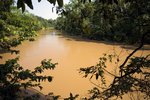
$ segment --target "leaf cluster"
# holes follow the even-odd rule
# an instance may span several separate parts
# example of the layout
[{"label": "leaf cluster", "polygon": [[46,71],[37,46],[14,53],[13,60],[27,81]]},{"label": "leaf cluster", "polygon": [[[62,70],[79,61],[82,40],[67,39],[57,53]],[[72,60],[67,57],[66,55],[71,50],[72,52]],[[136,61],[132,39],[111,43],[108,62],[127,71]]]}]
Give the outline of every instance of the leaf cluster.
[{"label": "leaf cluster", "polygon": [[[125,66],[123,68],[124,74],[122,75],[115,75],[112,73],[111,73],[102,67],[104,65],[98,64],[95,66],[93,66],[85,68],[80,68],[80,72],[83,73],[85,78],[89,75],[91,75],[90,79],[91,77],[92,79],[94,75],[96,80],[98,80],[99,76],[101,79],[100,83],[104,84],[105,87],[96,87],[91,90],[89,90],[89,94],[90,94],[89,100],[99,98],[107,100],[108,99],[114,97],[118,97],[122,98],[123,95],[127,93],[131,93],[136,91],[136,92],[138,91],[142,93],[143,93],[143,98],[148,99],[150,98],[150,94],[149,96],[150,90],[150,72],[149,67],[150,69],[150,64],[149,55],[145,57],[137,57],[131,58],[129,63]],[[106,78],[104,76],[105,73],[107,73],[114,77],[114,79],[112,83],[107,87],[105,84],[106,81],[102,80],[102,79]],[[100,62],[103,62],[103,59],[100,59]],[[104,63],[106,63],[105,61]]]},{"label": "leaf cluster", "polygon": [[[149,30],[150,24],[149,26],[150,17],[149,13],[150,9],[149,4],[150,4],[149,0],[144,1],[138,0],[132,0],[134,1],[126,0],[97,0],[89,2],[88,0],[80,0],[78,1],[72,0],[72,2],[67,5],[64,6],[64,13],[57,19],[56,24],[56,29],[62,30],[67,32],[69,34],[74,35],[78,35],[91,39],[111,41],[120,42],[124,42],[130,44],[134,44],[139,43],[142,34]],[[149,36],[145,39],[146,43],[149,43]]]},{"label": "leaf cluster", "polygon": [[77,93],[74,97],[72,93],[70,93],[70,97],[66,98],[63,99],[66,100],[76,100],[77,99],[79,95]]},{"label": "leaf cluster", "polygon": [[101,79],[101,80],[105,85],[105,81],[104,72],[106,71],[107,65],[106,63],[108,62],[112,62],[112,59],[115,58],[115,55],[110,55],[104,54],[102,55],[104,56],[99,58],[99,62],[94,66],[92,66],[84,68],[80,68],[80,71],[79,72],[83,74],[84,74],[85,79],[88,75],[90,75],[90,79],[93,78],[94,75],[97,81],[100,77]]},{"label": "leaf cluster", "polygon": [[0,23],[0,51],[3,52],[12,52],[16,53],[18,52],[13,52],[16,50],[11,50],[11,47],[15,47],[20,44],[21,44],[21,42],[25,40],[29,40],[33,41],[34,40],[33,38],[37,35],[36,32],[37,31],[43,28],[47,28],[47,27],[51,26],[52,21],[50,22],[47,21],[49,20],[46,20],[40,17],[35,16],[25,11],[23,15],[20,10],[19,11],[16,7],[12,7],[12,8],[11,12],[3,12],[5,11],[0,12],[1,16]]},{"label": "leaf cluster", "polygon": [[[25,4],[32,9],[33,9],[33,7],[32,0],[17,0],[17,8],[21,8],[23,13],[25,10]],[[60,8],[63,7],[63,0],[47,0],[48,2],[54,5],[55,5],[57,1],[58,5]],[[41,0],[38,0],[38,2],[41,2]]]},{"label": "leaf cluster", "polygon": [[28,69],[24,69],[23,67],[18,64],[18,58],[14,58],[16,59],[7,60],[5,64],[0,64],[0,95],[4,100],[11,100],[17,98],[18,95],[17,94],[23,86],[24,90],[25,89],[29,87],[40,87],[38,88],[42,89],[42,85],[41,87],[40,82],[48,80],[50,82],[52,81],[53,77],[51,76],[47,76],[39,75],[45,71],[43,70],[53,70],[57,64],[58,63],[51,63],[51,60],[45,60],[45,59],[41,61],[41,65],[37,67],[32,71]]}]

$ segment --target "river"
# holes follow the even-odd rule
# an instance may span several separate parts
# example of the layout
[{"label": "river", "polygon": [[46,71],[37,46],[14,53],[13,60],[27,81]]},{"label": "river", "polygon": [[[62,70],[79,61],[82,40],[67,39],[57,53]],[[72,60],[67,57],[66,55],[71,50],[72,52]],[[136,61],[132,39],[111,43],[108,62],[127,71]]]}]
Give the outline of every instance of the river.
[{"label": "river", "polygon": [[[89,81],[89,78],[85,78],[81,77],[84,75],[79,74],[78,69],[82,67],[86,67],[94,65],[98,62],[99,57],[104,53],[110,54],[116,52],[119,56],[121,61],[124,61],[125,57],[134,49],[130,48],[126,49],[127,48],[122,48],[123,45],[114,44],[112,43],[102,42],[80,39],[74,37],[61,35],[58,31],[54,30],[48,31],[41,31],[40,33],[41,35],[37,37],[36,41],[30,42],[26,41],[14,49],[20,50],[20,57],[19,64],[20,64],[25,68],[27,68],[33,70],[34,67],[40,65],[40,61],[44,59],[52,59],[52,62],[56,63],[57,62],[58,64],[55,70],[49,71],[47,71],[43,74],[48,75],[52,75],[54,78],[52,82],[51,83],[45,82],[42,83],[43,89],[41,92],[45,94],[52,92],[57,95],[61,95],[63,97],[68,97],[71,91],[74,94],[80,94],[81,97],[87,96],[87,90],[88,90],[95,86]],[[3,58],[0,62],[1,63],[8,59],[16,57],[16,55],[12,55],[5,53],[7,54],[3,54]],[[145,55],[150,53],[150,50],[140,50],[134,55],[138,56]],[[113,66],[112,66],[107,69],[111,72],[115,71]],[[98,84],[100,83],[95,83]]]}]

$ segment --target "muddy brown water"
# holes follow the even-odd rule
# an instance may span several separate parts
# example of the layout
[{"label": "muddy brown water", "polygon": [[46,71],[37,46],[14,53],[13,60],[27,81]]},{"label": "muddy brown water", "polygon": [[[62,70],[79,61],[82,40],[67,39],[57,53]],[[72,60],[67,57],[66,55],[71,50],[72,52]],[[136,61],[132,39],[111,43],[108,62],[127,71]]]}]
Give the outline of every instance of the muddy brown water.
[{"label": "muddy brown water", "polygon": [[[98,62],[99,57],[103,55],[103,53],[112,54],[115,52],[119,55],[121,61],[119,62],[123,62],[125,58],[133,49],[127,48],[129,49],[123,48],[121,48],[126,46],[110,43],[104,42],[100,42],[87,40],[79,39],[75,37],[71,37],[62,35],[61,33],[55,30],[50,30],[52,31],[45,30],[47,31],[40,31],[41,35],[37,37],[36,41],[30,42],[26,41],[14,49],[20,50],[20,55],[16,55],[20,56],[19,64],[20,64],[25,68],[27,68],[33,70],[35,66],[39,66],[40,65],[40,61],[44,59],[52,59],[52,62],[57,62],[58,64],[55,70],[49,71],[45,71],[43,75],[52,75],[54,78],[52,82],[51,83],[47,82],[43,82],[42,84],[43,88],[42,93],[47,94],[50,92],[54,92],[54,94],[59,95],[61,95],[61,97],[68,97],[70,93],[70,92],[74,94],[80,94],[80,98],[81,97],[87,96],[87,90],[88,90],[95,86],[95,85],[90,82],[89,78],[85,78],[81,77],[84,75],[79,74],[79,73],[78,69],[82,67],[86,67],[94,65]],[[13,53],[13,55],[7,53],[3,54],[0,55],[3,55],[3,59],[1,60],[0,61],[2,64],[5,60],[10,59],[16,57]],[[150,49],[145,49],[147,50],[142,50],[138,51],[135,55],[138,56],[150,54]],[[109,66],[107,69],[111,72],[115,72],[114,70],[116,69],[116,65],[113,66],[113,64],[108,64]],[[111,77],[109,74],[107,78],[106,76],[108,82],[111,82]],[[101,83],[94,80],[92,80],[94,83],[98,84]],[[38,88],[35,89],[39,90]]]}]

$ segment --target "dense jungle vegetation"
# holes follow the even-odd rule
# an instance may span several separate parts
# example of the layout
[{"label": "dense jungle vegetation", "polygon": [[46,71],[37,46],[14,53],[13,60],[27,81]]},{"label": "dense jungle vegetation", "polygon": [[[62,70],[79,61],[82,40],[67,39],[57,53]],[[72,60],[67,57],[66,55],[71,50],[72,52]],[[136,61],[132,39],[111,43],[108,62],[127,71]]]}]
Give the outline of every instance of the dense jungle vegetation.
[{"label": "dense jungle vegetation", "polygon": [[[90,98],[86,97],[82,99],[87,100],[102,99],[107,100],[114,97],[118,98],[122,98],[123,95],[130,92],[139,91],[143,94],[144,99],[150,99],[150,62],[149,55],[141,57],[132,57],[135,52],[142,48],[144,44],[150,44],[150,0],[73,0],[68,4],[63,7],[63,0],[48,0],[51,3],[55,5],[57,1],[59,6],[57,10],[59,14],[59,16],[54,24],[53,20],[47,20],[33,15],[25,11],[25,4],[33,10],[32,0],[17,0],[17,7],[22,9],[18,9],[12,6],[14,1],[12,0],[0,0],[0,49],[1,53],[4,52],[18,53],[18,51],[10,49],[20,44],[24,40],[28,40],[32,41],[34,36],[36,36],[36,31],[53,26],[55,24],[55,28],[61,30],[65,31],[69,34],[73,35],[77,35],[91,39],[110,41],[123,42],[140,45],[134,50],[129,54],[125,60],[119,67],[119,71],[117,75],[110,72],[106,70],[106,62],[111,62],[116,56],[114,55],[104,54],[104,56],[99,58],[99,63],[94,66],[90,66],[86,68],[80,68],[80,73],[83,73],[84,77],[96,78],[97,81],[100,81],[103,87],[102,88],[96,87],[89,91]],[[40,82],[47,80],[51,83],[53,76],[43,76],[39,74],[46,70],[50,70],[54,69],[57,63],[51,63],[51,60],[45,60],[41,61],[41,65],[37,67],[32,71],[28,69],[23,69],[23,67],[18,64],[18,58],[6,61],[4,64],[0,64],[0,99],[9,100],[14,100],[17,98],[26,100],[26,97],[19,97],[18,92],[22,86],[26,89],[28,87],[38,87],[42,89]],[[110,75],[115,78],[112,83],[108,86],[104,85],[106,84],[104,74],[106,73]],[[74,100],[79,96],[77,95],[73,96],[70,92],[70,97],[65,100]],[[57,96],[53,96],[54,100],[60,98]],[[137,74],[143,77],[136,77]],[[116,58],[117,63],[120,58]],[[39,2],[42,0],[38,0]]]},{"label": "dense jungle vegetation", "polygon": [[[142,29],[139,28],[145,26],[143,27],[147,30],[149,27],[149,11],[150,7],[149,5],[149,1],[141,1],[135,0],[137,1],[117,0],[96,0],[92,2],[86,1],[83,5],[82,0],[71,0],[70,4],[65,5],[63,10],[59,17],[57,18],[56,25],[56,29],[62,30],[66,32],[71,35],[77,35],[91,39],[119,42],[123,42],[131,44],[138,43],[141,36],[142,36],[142,32],[138,31]],[[145,43],[150,43],[149,37],[147,37],[145,41],[147,42]],[[144,25],[141,24],[145,23],[144,24]]]},{"label": "dense jungle vegetation", "polygon": [[21,41],[28,39],[32,41],[33,39],[34,41],[33,37],[37,35],[36,32],[39,30],[53,26],[52,25],[52,20],[47,20],[42,18],[29,13],[28,11],[25,11],[23,14],[22,11],[13,6],[11,6],[11,10],[10,12],[6,11],[1,11],[0,14],[0,46],[0,51],[9,51],[10,49],[10,47],[12,47],[16,46],[21,43]]}]

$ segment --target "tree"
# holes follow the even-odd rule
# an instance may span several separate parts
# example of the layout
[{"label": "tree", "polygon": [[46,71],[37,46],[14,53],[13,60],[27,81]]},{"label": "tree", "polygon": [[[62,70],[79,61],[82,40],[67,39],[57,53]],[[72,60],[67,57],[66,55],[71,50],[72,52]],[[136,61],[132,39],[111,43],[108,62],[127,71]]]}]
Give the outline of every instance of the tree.
[{"label": "tree", "polygon": [[[149,7],[146,3],[149,1],[141,2],[140,1],[141,4],[138,12],[135,8],[135,7],[137,3],[132,2],[128,2],[124,0],[119,0],[121,1],[115,0],[106,1],[108,0],[93,1],[89,2],[88,0],[85,0],[84,4],[79,0],[73,0],[63,8],[64,10],[59,18],[59,20],[63,20],[59,22],[60,21],[57,22],[56,27],[59,27],[60,24],[64,24],[58,29],[65,31],[74,35],[80,35],[87,38],[101,40],[106,40],[118,42],[124,42],[130,44],[134,44],[138,42],[142,34],[138,31],[140,23],[144,23],[147,25],[145,26],[148,30],[149,25],[148,27],[147,24],[149,23],[148,12]],[[146,43],[149,43],[149,35],[146,39]],[[145,22],[141,22],[138,20],[142,18]],[[132,4],[133,6],[130,5]],[[147,12],[142,12],[145,11]]]},{"label": "tree", "polygon": [[[119,66],[119,70],[118,74],[111,73],[105,68],[107,67],[106,62],[112,62],[112,57],[115,57],[115,55],[108,55],[108,57],[105,53],[104,56],[100,58],[99,63],[94,66],[91,66],[86,68],[82,68],[81,67],[80,72],[84,74],[84,78],[90,75],[90,78],[94,78],[92,77],[95,76],[96,80],[100,79],[102,84],[102,87],[98,86],[89,91],[91,95],[89,98],[89,100],[99,98],[97,99],[102,99],[106,100],[114,97],[121,98],[124,94],[133,92],[138,91],[142,93],[144,99],[150,99],[150,94],[149,96],[150,90],[150,70],[149,72],[150,64],[149,55],[142,57],[132,57],[135,52],[142,48],[149,38],[149,33],[150,31],[148,27],[150,27],[149,23],[150,17],[149,10],[149,5],[150,1],[146,0],[147,1],[135,0],[131,0],[133,1],[127,0],[120,0],[122,1],[114,0],[118,2],[109,2],[112,0],[104,2],[105,1],[100,1],[100,4],[105,5],[113,6],[117,6],[117,11],[112,10],[111,14],[105,12],[103,13],[108,15],[104,17],[107,17],[108,23],[112,28],[110,29],[114,32],[118,31],[126,33],[129,33],[125,35],[130,36],[124,39],[133,38],[136,40],[139,45],[135,50],[129,54],[123,63]],[[113,77],[113,81],[107,86],[106,85],[105,76],[105,72]],[[117,17],[117,20],[113,20],[110,15],[115,12],[115,16]],[[121,25],[121,28],[118,28],[117,24]],[[116,64],[119,60],[119,58],[116,58]],[[141,75],[143,77],[138,77]],[[132,34],[133,36],[132,38],[131,36]],[[126,26],[129,25],[130,27]]]},{"label": "tree", "polygon": [[1,14],[0,25],[1,26],[0,29],[0,51],[5,52],[19,53],[17,51],[13,50],[11,50],[11,47],[15,47],[20,44],[24,40],[34,40],[33,36],[34,37],[36,36],[36,32],[34,31],[37,31],[41,29],[49,27],[52,23],[50,23],[45,19],[41,18],[27,12],[27,11],[22,14],[21,10],[19,10],[15,7],[11,6],[11,10],[10,12],[2,11],[0,13]]},{"label": "tree", "polygon": [[10,12],[10,7],[14,2],[14,0],[0,0],[0,11],[3,11]]},{"label": "tree", "polygon": [[[16,62],[20,59],[16,58],[14,59],[9,60],[4,64],[0,64],[0,93],[0,97],[4,100],[13,100],[19,98],[19,92],[22,87],[26,89],[26,88],[31,87],[40,87],[38,88],[42,89],[42,86],[40,84],[41,81],[46,81],[47,79],[50,83],[52,80],[52,76],[45,76],[39,75],[45,71],[43,70],[53,70],[57,64],[58,63],[51,63],[51,60],[45,60],[41,61],[41,65],[37,67],[35,67],[34,71],[28,70],[30,69],[25,69],[20,65]],[[20,97],[20,98],[24,98],[22,97]]]}]

